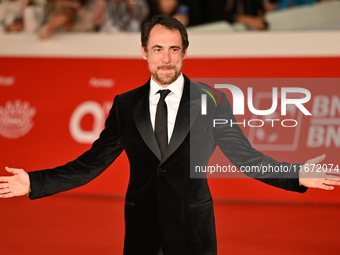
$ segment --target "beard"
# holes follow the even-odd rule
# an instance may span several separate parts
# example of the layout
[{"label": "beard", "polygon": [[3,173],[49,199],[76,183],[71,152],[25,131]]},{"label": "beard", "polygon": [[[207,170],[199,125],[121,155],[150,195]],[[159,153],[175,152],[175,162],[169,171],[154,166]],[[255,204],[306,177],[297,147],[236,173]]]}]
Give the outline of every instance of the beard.
[{"label": "beard", "polygon": [[[177,70],[175,65],[163,65],[157,67],[155,71],[154,69],[151,73],[154,79],[159,85],[164,86],[170,85],[172,83],[177,80],[181,73],[181,68],[180,68]],[[172,70],[171,72],[166,73],[162,73],[159,71],[163,69]]]}]

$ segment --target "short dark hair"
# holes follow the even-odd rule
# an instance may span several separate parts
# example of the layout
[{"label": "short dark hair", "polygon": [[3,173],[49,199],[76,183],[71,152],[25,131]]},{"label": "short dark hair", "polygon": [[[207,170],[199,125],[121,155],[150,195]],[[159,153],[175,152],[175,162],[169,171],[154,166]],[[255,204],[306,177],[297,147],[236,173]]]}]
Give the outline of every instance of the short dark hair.
[{"label": "short dark hair", "polygon": [[188,48],[189,44],[188,35],[186,29],[181,22],[180,22],[176,19],[172,17],[163,15],[157,15],[155,16],[154,16],[143,24],[141,35],[141,42],[143,47],[147,52],[147,46],[149,38],[150,33],[153,27],[159,24],[160,25],[172,30],[174,29],[179,31],[181,35],[182,38],[183,50],[184,51]]}]

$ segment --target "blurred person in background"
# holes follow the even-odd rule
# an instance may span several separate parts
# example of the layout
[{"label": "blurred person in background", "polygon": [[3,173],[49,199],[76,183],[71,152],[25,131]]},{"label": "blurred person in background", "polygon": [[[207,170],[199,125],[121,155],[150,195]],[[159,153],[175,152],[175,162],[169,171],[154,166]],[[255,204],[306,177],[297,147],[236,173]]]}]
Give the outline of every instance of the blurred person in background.
[{"label": "blurred person in background", "polygon": [[22,31],[29,32],[36,32],[42,24],[44,20],[45,14],[45,0],[5,0],[0,2],[0,34],[7,32],[18,32]]},{"label": "blurred person in background", "polygon": [[264,18],[264,14],[265,10],[262,0],[218,0],[212,1],[207,5],[207,11],[208,21],[212,22],[224,20],[232,24],[236,23],[241,23],[245,25],[250,29],[257,30],[263,30],[267,29],[267,23]]},{"label": "blurred person in background", "polygon": [[25,1],[23,0],[6,0],[0,3],[0,33],[11,32],[17,32],[22,31],[24,26],[23,23],[23,12],[25,5]]},{"label": "blurred person in background", "polygon": [[44,0],[33,0],[29,1],[28,2],[28,3],[24,10],[23,14],[24,26],[24,31],[28,32],[33,33],[37,32],[44,22],[46,17],[46,1]]},{"label": "blurred person in background", "polygon": [[263,0],[263,5],[265,10],[268,12],[272,11],[276,9],[278,0]]},{"label": "blurred person in background", "polygon": [[140,31],[141,26],[142,22],[146,19],[149,13],[149,7],[146,0],[96,0],[94,10],[94,22],[98,29],[103,32],[133,32]]},{"label": "blurred person in background", "polygon": [[203,24],[207,23],[207,14],[206,16],[207,5],[209,5],[211,4],[211,0],[210,2],[206,0],[182,0],[182,4],[188,6],[188,16],[190,17],[188,26],[194,26]]},{"label": "blurred person in background", "polygon": [[[179,0],[149,0],[150,12],[149,18],[156,15],[164,15],[173,17],[180,21],[184,26],[188,26],[189,22],[189,9],[188,5],[185,4]],[[197,6],[200,3],[196,3]]]},{"label": "blurred person in background", "polygon": [[[316,0],[264,0],[264,4],[267,11],[275,10],[279,9],[283,9],[301,5],[312,4],[313,4],[318,1]],[[321,1],[323,0],[319,0]]]},{"label": "blurred person in background", "polygon": [[50,6],[50,16],[47,23],[39,30],[38,35],[39,39],[44,39],[48,38],[56,31],[79,31],[83,32],[92,31],[94,27],[92,19],[92,13],[91,6],[87,0],[54,0]]},{"label": "blurred person in background", "polygon": [[94,30],[97,31],[99,31],[104,24],[106,20],[107,16],[107,0],[94,0],[94,3],[92,12],[92,18],[94,26]]}]

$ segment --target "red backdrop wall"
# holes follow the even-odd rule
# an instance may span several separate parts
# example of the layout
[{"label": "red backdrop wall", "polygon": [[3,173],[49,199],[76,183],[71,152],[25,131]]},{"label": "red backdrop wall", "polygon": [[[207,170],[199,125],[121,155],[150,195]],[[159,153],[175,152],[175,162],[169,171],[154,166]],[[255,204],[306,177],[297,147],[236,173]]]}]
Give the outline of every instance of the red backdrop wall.
[{"label": "red backdrop wall", "polygon": [[[7,166],[23,168],[28,171],[48,168],[63,164],[73,159],[89,148],[92,141],[102,127],[115,95],[144,84],[150,76],[145,60],[136,59],[55,58],[31,58],[1,57],[0,65],[0,175],[6,174],[3,167]],[[184,61],[183,73],[192,78],[339,78],[340,57],[311,57],[309,58],[231,58],[209,59],[188,59]],[[285,202],[340,203],[340,189],[330,192],[312,189],[303,195],[284,191],[264,185],[252,179],[209,179],[214,199],[247,200],[259,200]],[[338,121],[340,117],[339,109],[335,108],[334,123],[328,125],[334,132],[330,145],[323,143],[315,148],[307,148],[306,141],[309,119],[305,120],[296,150],[290,151],[263,151],[281,161],[301,162],[325,152],[327,156],[325,163],[339,164],[340,130]],[[124,196],[129,176],[127,157],[122,154],[110,168],[90,184],[70,192],[83,194],[110,195]],[[301,86],[311,91],[312,99],[306,107],[311,109],[314,94],[324,95],[336,101],[340,91],[335,79],[330,83],[305,84]],[[248,134],[247,127],[244,132]]]}]

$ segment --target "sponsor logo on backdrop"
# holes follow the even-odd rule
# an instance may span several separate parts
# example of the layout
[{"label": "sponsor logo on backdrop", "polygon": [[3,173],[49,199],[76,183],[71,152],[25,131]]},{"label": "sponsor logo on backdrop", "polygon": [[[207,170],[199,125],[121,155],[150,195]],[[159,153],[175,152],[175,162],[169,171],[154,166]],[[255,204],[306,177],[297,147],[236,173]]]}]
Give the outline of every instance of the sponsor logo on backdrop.
[{"label": "sponsor logo on backdrop", "polygon": [[[288,104],[286,108],[286,118],[282,121],[280,113],[277,109],[268,115],[260,116],[253,114],[252,116],[252,120],[258,120],[256,124],[261,124],[256,128],[251,128],[249,131],[248,139],[258,150],[279,151],[293,151],[297,149],[303,118],[303,112],[299,110],[295,104]],[[254,105],[257,109],[264,108],[263,105],[268,105],[272,100],[272,94],[265,92],[259,92],[254,94]],[[296,127],[288,132],[284,129],[287,127]],[[301,94],[293,94],[294,98],[298,98]],[[278,102],[282,100],[281,96],[278,96]]]},{"label": "sponsor logo on backdrop", "polygon": [[113,79],[109,79],[101,78],[91,77],[89,81],[89,86],[95,88],[111,88],[113,87],[115,83]]},{"label": "sponsor logo on backdrop", "polygon": [[335,95],[329,96],[321,95],[314,96],[312,111],[313,116],[310,121],[307,140],[307,147],[313,148],[324,147],[328,148],[334,146],[340,149],[340,100],[339,96]]},{"label": "sponsor logo on backdrop", "polygon": [[[89,144],[99,137],[99,135],[102,130],[104,126],[105,119],[112,105],[112,101],[108,101],[101,104],[95,101],[85,101],[78,106],[73,112],[71,116],[69,125],[70,133],[73,139],[79,143],[85,144]],[[92,126],[90,130],[84,130],[81,125],[82,121],[88,114],[93,118],[93,122]]]},{"label": "sponsor logo on backdrop", "polygon": [[30,103],[26,101],[23,102],[19,99],[15,101],[7,101],[5,106],[0,106],[0,135],[6,138],[12,139],[16,139],[24,136],[32,129],[34,125],[33,118],[36,113],[36,109],[30,105]]},{"label": "sponsor logo on backdrop", "polygon": [[[308,148],[329,148],[333,146],[340,149],[340,98],[336,95],[331,96],[321,95],[314,95],[313,98],[311,111],[312,115],[308,129],[306,144]],[[303,115],[301,111],[299,111],[295,105],[287,105],[287,115],[293,124],[293,120],[300,124],[295,126],[297,127],[289,132],[287,132],[279,125],[274,129],[267,125],[263,125],[260,127],[254,129],[250,129],[248,138],[255,147],[261,150],[288,151],[293,151],[297,150],[303,119]],[[268,100],[270,101],[272,97],[270,93],[262,92],[255,94],[255,106],[261,106],[261,102]],[[279,112],[275,112],[267,116],[262,116],[262,120],[270,119],[279,121],[280,117]],[[252,118],[256,117],[254,114]]]},{"label": "sponsor logo on backdrop", "polygon": [[15,81],[15,78],[12,76],[1,76],[0,74],[0,86],[13,86]]}]

